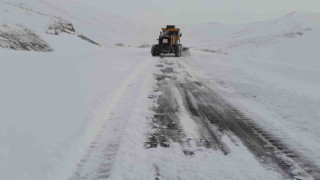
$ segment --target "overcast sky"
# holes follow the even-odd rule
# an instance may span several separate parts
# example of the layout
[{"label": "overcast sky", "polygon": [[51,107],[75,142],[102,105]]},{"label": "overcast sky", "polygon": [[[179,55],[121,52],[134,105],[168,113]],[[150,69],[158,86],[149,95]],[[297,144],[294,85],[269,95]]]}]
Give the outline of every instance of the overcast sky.
[{"label": "overcast sky", "polygon": [[150,23],[154,22],[163,24],[200,23],[208,23],[212,22],[223,23],[244,23],[275,18],[296,10],[300,11],[315,12],[320,13],[320,0],[79,0],[108,11],[132,19]]}]

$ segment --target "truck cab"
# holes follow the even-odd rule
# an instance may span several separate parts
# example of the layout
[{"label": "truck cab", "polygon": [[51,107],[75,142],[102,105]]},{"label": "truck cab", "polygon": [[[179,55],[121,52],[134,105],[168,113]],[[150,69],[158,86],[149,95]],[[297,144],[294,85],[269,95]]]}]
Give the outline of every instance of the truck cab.
[{"label": "truck cab", "polygon": [[153,45],[151,50],[151,54],[154,56],[157,56],[163,53],[165,54],[174,53],[176,57],[180,57],[182,52],[183,47],[182,46],[180,43],[180,38],[182,35],[179,28],[175,28],[175,26],[173,25],[167,25],[167,27],[166,28],[162,28],[162,33],[161,31],[159,36],[158,43],[158,44]]}]

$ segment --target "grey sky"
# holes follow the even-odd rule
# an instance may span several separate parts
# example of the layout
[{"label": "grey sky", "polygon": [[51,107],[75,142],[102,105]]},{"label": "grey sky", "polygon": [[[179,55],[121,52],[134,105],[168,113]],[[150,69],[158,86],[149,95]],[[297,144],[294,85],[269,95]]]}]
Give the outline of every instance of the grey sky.
[{"label": "grey sky", "polygon": [[121,15],[125,17],[144,22],[152,23],[156,22],[169,24],[194,23],[206,23],[210,22],[227,23],[243,23],[263,20],[275,18],[296,10],[301,11],[316,12],[320,13],[320,0],[80,0],[89,3],[94,6],[101,8],[113,13]]}]

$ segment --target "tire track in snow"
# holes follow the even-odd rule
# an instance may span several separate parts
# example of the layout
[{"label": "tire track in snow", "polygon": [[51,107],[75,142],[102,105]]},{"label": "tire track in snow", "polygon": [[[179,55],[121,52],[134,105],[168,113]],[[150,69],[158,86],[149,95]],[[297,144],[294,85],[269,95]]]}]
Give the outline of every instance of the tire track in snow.
[{"label": "tire track in snow", "polygon": [[[155,91],[159,94],[156,100],[156,104],[153,108],[154,113],[155,113],[150,124],[152,131],[149,133],[147,141],[145,143],[145,148],[157,148],[158,146],[162,147],[169,148],[172,142],[177,142],[181,145],[184,154],[189,156],[194,154],[195,144],[199,144],[201,138],[195,127],[194,121],[190,118],[188,114],[183,107],[183,103],[181,98],[176,98],[180,95],[178,91],[175,87],[175,78],[172,66],[175,63],[167,63],[166,66],[161,64],[155,65],[160,68],[158,74],[154,74],[157,81],[157,87]],[[185,119],[182,123],[181,119]]]},{"label": "tire track in snow", "polygon": [[[162,147],[170,148],[171,143],[178,142],[185,155],[192,155],[197,154],[198,148],[200,146],[210,149],[220,150],[225,156],[236,149],[229,148],[226,142],[233,142],[236,146],[246,146],[248,149],[248,153],[255,155],[264,168],[279,172],[286,179],[314,179],[305,170],[297,165],[291,158],[296,157],[291,150],[285,152],[286,158],[267,145],[271,144],[277,145],[278,149],[283,147],[280,142],[271,138],[266,138],[266,132],[263,137],[257,136],[263,134],[262,129],[253,124],[249,125],[244,116],[234,108],[230,108],[221,97],[200,81],[198,79],[194,72],[189,69],[185,68],[185,64],[180,59],[176,61],[163,58],[162,61],[163,65],[157,65],[159,69],[159,73],[154,76],[157,81],[157,91],[161,92],[157,99],[157,103],[153,123],[158,125],[152,127],[157,131],[152,138],[153,148],[157,148],[157,143]],[[158,179],[163,176],[160,172],[161,166],[154,164],[157,166],[155,175]],[[175,129],[171,128],[170,123],[175,123]],[[185,153],[186,148],[190,153]],[[203,143],[191,143],[199,141]],[[162,145],[163,141],[165,142],[165,146]],[[238,143],[240,138],[242,143]]]},{"label": "tire track in snow", "polygon": [[[112,100],[106,108],[105,113],[108,116],[97,122],[91,127],[92,131],[99,131],[96,135],[83,157],[78,164],[74,173],[70,180],[78,180],[91,179],[89,180],[108,179],[112,174],[112,167],[117,158],[117,153],[121,144],[121,142],[124,137],[124,132],[130,119],[131,112],[136,100],[136,92],[140,89],[143,82],[143,77],[145,77],[148,68],[153,64],[147,57],[129,77],[126,80],[116,92]],[[92,135],[92,132],[88,133]]]},{"label": "tire track in snow", "polygon": [[184,61],[180,61],[180,66],[186,74],[184,78],[184,83],[190,93],[196,100],[195,108],[190,110],[190,112],[196,111],[194,115],[209,119],[211,124],[215,124],[219,128],[221,132],[225,132],[230,131],[239,138],[258,159],[264,164],[273,164],[276,168],[278,167],[283,173],[285,177],[287,176],[294,179],[320,179],[320,170],[306,159],[297,154],[288,147],[283,144],[280,140],[276,139],[273,135],[259,127],[248,117],[247,117],[236,108],[224,100],[225,99],[215,92],[206,85],[200,82],[197,77],[190,75],[193,71]]},{"label": "tire track in snow", "polygon": [[[160,68],[160,74],[155,74],[155,77],[158,82],[157,85],[158,89],[156,90],[161,92],[157,99],[157,107],[154,108],[155,114],[153,122],[156,126],[152,127],[159,132],[150,136],[151,138],[146,144],[150,143],[150,147],[156,148],[158,144],[163,147],[162,143],[163,139],[167,139],[165,147],[169,147],[169,138],[174,142],[179,142],[183,149],[183,152],[187,155],[193,155],[195,151],[201,147],[219,149],[226,155],[230,152],[229,151],[225,144],[221,140],[221,137],[215,127],[208,125],[211,123],[205,119],[194,120],[194,118],[199,116],[196,108],[194,104],[195,100],[192,96],[188,89],[185,82],[180,81],[176,76],[182,76],[173,71],[179,63],[172,62],[162,58],[163,65],[156,65]],[[184,74],[185,77],[191,77],[191,74]]]}]

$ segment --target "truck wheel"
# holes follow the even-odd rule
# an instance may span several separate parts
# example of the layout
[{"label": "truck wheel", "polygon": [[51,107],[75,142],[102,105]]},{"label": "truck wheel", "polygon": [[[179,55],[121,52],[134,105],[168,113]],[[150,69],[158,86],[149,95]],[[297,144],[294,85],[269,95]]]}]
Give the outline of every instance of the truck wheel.
[{"label": "truck wheel", "polygon": [[157,54],[154,50],[152,53],[152,56],[157,56]]},{"label": "truck wheel", "polygon": [[182,48],[179,46],[176,51],[175,54],[176,57],[180,57],[182,53]]},{"label": "truck wheel", "polygon": [[158,56],[159,55],[155,49],[156,48],[152,47],[151,52],[152,56]]}]

